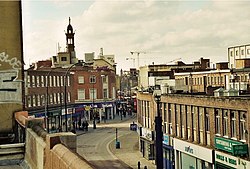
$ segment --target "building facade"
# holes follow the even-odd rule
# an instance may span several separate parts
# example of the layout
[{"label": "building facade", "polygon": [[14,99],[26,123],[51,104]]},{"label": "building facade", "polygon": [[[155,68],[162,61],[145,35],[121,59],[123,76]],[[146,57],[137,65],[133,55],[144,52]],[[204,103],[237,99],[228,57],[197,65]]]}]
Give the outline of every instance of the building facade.
[{"label": "building facade", "polygon": [[[250,98],[225,97],[199,96],[180,94],[168,94],[161,96],[161,110],[164,139],[163,142],[164,162],[164,166],[169,166],[170,168],[183,169],[187,168],[187,167],[196,169],[201,168],[239,168],[250,167],[249,158],[249,136],[248,132],[250,128],[248,115],[250,110],[249,104]],[[140,131],[147,130],[148,133],[153,133],[150,135],[155,135],[154,120],[156,112],[156,104],[151,93],[138,93],[138,124]],[[146,152],[143,148],[143,143],[145,139],[140,132],[140,149],[142,154]],[[148,139],[148,143],[152,147],[154,147],[154,141]],[[154,151],[150,149],[150,153],[154,153]],[[232,159],[230,164],[229,159]]]},{"label": "building facade", "polygon": [[13,116],[14,112],[19,111],[23,109],[24,92],[23,77],[23,67],[24,63],[23,58],[23,46],[22,23],[22,14],[21,1],[0,1],[0,13],[1,19],[0,30],[0,35],[1,39],[0,44],[0,91],[0,112],[1,116],[0,135],[0,143],[8,143],[13,142],[16,136],[15,125],[15,121],[13,120]]},{"label": "building facade", "polygon": [[236,68],[237,63],[236,63],[238,59],[249,59],[250,57],[250,44],[246,44],[248,45],[242,45],[229,47],[228,50],[228,54],[229,68],[234,69],[232,68]]}]

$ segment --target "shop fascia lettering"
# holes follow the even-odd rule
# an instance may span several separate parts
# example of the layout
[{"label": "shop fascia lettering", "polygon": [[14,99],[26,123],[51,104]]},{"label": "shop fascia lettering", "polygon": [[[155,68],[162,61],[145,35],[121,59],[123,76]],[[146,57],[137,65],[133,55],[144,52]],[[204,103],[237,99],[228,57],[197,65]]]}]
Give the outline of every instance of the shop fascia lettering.
[{"label": "shop fascia lettering", "polygon": [[250,165],[250,163],[247,161],[243,159],[232,156],[225,153],[219,152],[220,151],[215,151],[215,161],[223,164],[229,166],[239,169],[248,169]]},{"label": "shop fascia lettering", "polygon": [[230,164],[237,165],[237,161],[236,160],[229,157],[224,156],[219,154],[216,154],[216,159],[218,159],[222,161],[226,161],[225,162]]},{"label": "shop fascia lettering", "polygon": [[193,147],[192,149],[191,146],[187,146],[189,147],[185,147],[185,151],[192,154],[194,153]]}]

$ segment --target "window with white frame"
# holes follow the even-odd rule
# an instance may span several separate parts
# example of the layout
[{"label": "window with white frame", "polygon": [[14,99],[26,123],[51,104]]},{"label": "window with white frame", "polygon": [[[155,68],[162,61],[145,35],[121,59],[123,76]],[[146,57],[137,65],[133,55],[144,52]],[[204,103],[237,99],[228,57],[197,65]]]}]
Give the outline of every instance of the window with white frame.
[{"label": "window with white frame", "polygon": [[149,112],[150,108],[150,103],[151,102],[147,101],[147,107],[146,105],[147,109],[147,116],[148,122],[147,123],[147,127],[150,128],[150,110]]},{"label": "window with white frame", "polygon": [[49,94],[50,104],[53,104],[53,93],[51,94]]},{"label": "window with white frame", "polygon": [[204,108],[202,107],[198,107],[198,114],[197,118],[199,130],[199,140],[197,140],[201,143],[203,143],[203,137],[204,131],[203,133],[204,129],[203,131],[204,127],[203,129],[204,123]]},{"label": "window with white frame", "polygon": [[90,99],[93,99],[91,100],[96,99],[96,89],[94,88],[89,89],[90,93],[89,91],[90,95]]},{"label": "window with white frame", "polygon": [[187,133],[188,140],[191,135],[191,128],[190,115],[190,110],[189,110],[187,105],[185,105],[186,119]]},{"label": "window with white frame", "polygon": [[220,116],[219,109],[215,109],[215,132],[216,134],[220,134],[220,126],[221,128],[220,120]]},{"label": "window with white frame", "polygon": [[194,136],[192,136],[194,141],[198,141],[196,140],[197,130],[197,124],[196,126],[197,122],[196,118],[197,112],[197,107],[193,106],[191,106],[191,118],[193,130],[192,135]]},{"label": "window with white frame", "polygon": [[44,87],[45,86],[44,81],[44,76],[41,76],[41,87]]},{"label": "window with white frame", "polygon": [[102,75],[102,81],[103,83],[107,83],[108,82],[107,77],[106,75]]},{"label": "window with white frame", "polygon": [[32,87],[36,87],[35,84],[35,76],[32,76]]},{"label": "window with white frame", "polygon": [[244,50],[242,48],[241,53],[241,55],[244,55]]},{"label": "window with white frame", "polygon": [[222,118],[223,130],[223,134],[224,136],[228,136],[228,126],[229,128],[228,123],[228,110],[223,110],[222,112],[223,120]]},{"label": "window with white frame", "polygon": [[84,84],[84,76],[78,76],[78,83],[80,84]]},{"label": "window with white frame", "polygon": [[49,79],[48,86],[52,87],[53,77],[51,76],[49,76]]},{"label": "window with white frame", "polygon": [[53,76],[53,86],[56,87],[57,86],[56,82],[57,80],[56,76]]},{"label": "window with white frame", "polygon": [[172,112],[171,105],[172,104],[168,103],[168,133],[171,134],[173,133],[172,128]]},{"label": "window with white frame", "polygon": [[41,106],[41,96],[39,95],[37,95],[37,106]]},{"label": "window with white frame", "polygon": [[96,83],[96,76],[95,75],[91,75],[89,81],[90,79],[90,83]]},{"label": "window with white frame", "polygon": [[108,89],[104,88],[106,89],[103,89],[103,98],[107,99],[108,97]]},{"label": "window with white frame", "polygon": [[208,108],[206,108],[204,109],[205,113],[205,130],[206,132],[210,132],[210,119],[209,115]]},{"label": "window with white frame", "polygon": [[57,102],[57,98],[56,93],[53,94],[54,100],[54,104],[55,104],[59,103]]},{"label": "window with white frame", "polygon": [[36,104],[36,95],[33,95],[32,98],[32,104],[35,108]]},{"label": "window with white frame", "polygon": [[163,117],[164,129],[164,133],[167,133],[167,104],[165,103],[163,103]]},{"label": "window with white frame", "polygon": [[31,96],[27,96],[27,106],[30,107],[31,107]]},{"label": "window with white frame", "polygon": [[85,90],[83,89],[78,89],[78,100],[84,100],[85,98]]},{"label": "window with white frame", "polygon": [[64,86],[64,80],[65,76],[60,76],[60,82],[61,86]]},{"label": "window with white frame", "polygon": [[245,141],[246,139],[246,135],[247,134],[246,130],[247,132],[246,128],[247,130],[246,125],[246,112],[241,111],[240,114],[240,127],[239,125],[240,133],[240,140]]},{"label": "window with white frame", "polygon": [[57,93],[57,98],[59,105],[61,102],[61,93]]},{"label": "window with white frame", "polygon": [[182,105],[181,110],[181,120],[180,118],[181,124],[181,137],[184,138],[185,136],[185,127],[186,119],[185,115],[186,117],[185,109],[185,105]]},{"label": "window with white frame", "polygon": [[71,102],[71,94],[72,93],[68,92],[67,93],[68,102]]},{"label": "window with white frame", "polygon": [[175,123],[176,127],[175,125],[176,132],[176,136],[179,137],[180,137],[180,133],[179,130],[180,132],[179,127],[179,118],[178,117],[180,116],[179,107],[181,105],[176,105],[175,103]]},{"label": "window with white frame", "polygon": [[231,136],[232,138],[236,138],[236,111],[231,110],[230,113],[230,117],[231,131]]},{"label": "window with white frame", "polygon": [[30,78],[31,78],[28,74],[27,79],[27,87],[31,87],[31,83],[29,82],[31,81]]},{"label": "window with white frame", "polygon": [[40,76],[36,76],[36,81],[37,87],[40,87]]},{"label": "window with white frame", "polygon": [[57,76],[57,87],[61,86],[60,85],[60,76]]},{"label": "window with white frame", "polygon": [[250,54],[250,49],[247,49],[247,54]]},{"label": "window with white frame", "polygon": [[70,76],[67,76],[67,86],[70,86]]}]

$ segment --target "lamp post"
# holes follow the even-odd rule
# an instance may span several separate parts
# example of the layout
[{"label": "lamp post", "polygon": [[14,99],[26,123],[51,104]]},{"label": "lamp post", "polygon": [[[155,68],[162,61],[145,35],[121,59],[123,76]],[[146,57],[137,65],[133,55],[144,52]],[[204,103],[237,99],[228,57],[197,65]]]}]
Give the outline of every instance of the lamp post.
[{"label": "lamp post", "polygon": [[45,102],[46,100],[45,107],[45,126],[48,133],[49,133],[49,124],[48,109],[48,102],[49,98],[48,95],[49,97],[48,92],[48,86],[49,76],[52,71],[52,69],[47,73],[46,78],[46,93]]},{"label": "lamp post", "polygon": [[92,84],[92,106],[93,120],[93,129],[96,129],[95,114],[94,109],[94,75],[92,75],[92,82],[91,80]]},{"label": "lamp post", "polygon": [[157,116],[155,118],[155,125],[156,139],[155,143],[156,147],[156,168],[158,169],[162,169],[163,167],[163,148],[162,143],[163,139],[162,126],[162,118],[160,113],[160,109],[161,93],[160,86],[155,86],[155,89],[153,94],[157,105]]},{"label": "lamp post", "polygon": [[[104,103],[102,107],[103,107],[104,111],[103,110],[104,116],[104,121],[106,124],[106,117],[107,119],[106,110],[106,99],[108,99],[108,95],[107,92],[109,91],[105,92],[104,91],[104,78],[106,78],[106,75],[101,75],[102,87],[102,93],[103,101]],[[106,79],[105,82],[106,84]]]},{"label": "lamp post", "polygon": [[122,94],[122,89],[121,91],[122,85],[122,68],[120,71],[120,106],[119,111],[120,109],[121,121],[122,119],[123,111],[122,102],[122,98],[121,100]]},{"label": "lamp post", "polygon": [[68,73],[71,69],[71,68],[77,64],[78,64],[78,62],[76,63],[71,65],[67,70],[65,74],[64,83],[64,98],[65,112],[65,123],[66,127],[65,125],[66,129],[66,133],[68,131],[68,127],[67,120],[68,120],[67,115],[67,79]]}]

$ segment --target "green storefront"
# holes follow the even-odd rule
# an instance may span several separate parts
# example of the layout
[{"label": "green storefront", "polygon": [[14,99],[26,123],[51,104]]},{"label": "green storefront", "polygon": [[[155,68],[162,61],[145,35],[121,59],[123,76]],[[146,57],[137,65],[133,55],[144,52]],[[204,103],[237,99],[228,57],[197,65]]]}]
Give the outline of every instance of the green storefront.
[{"label": "green storefront", "polygon": [[222,151],[215,151],[215,169],[246,169],[250,166],[249,162],[239,157],[243,157],[247,155],[248,153],[248,145],[237,141],[225,138],[220,137],[216,137],[215,140],[215,148]]}]

